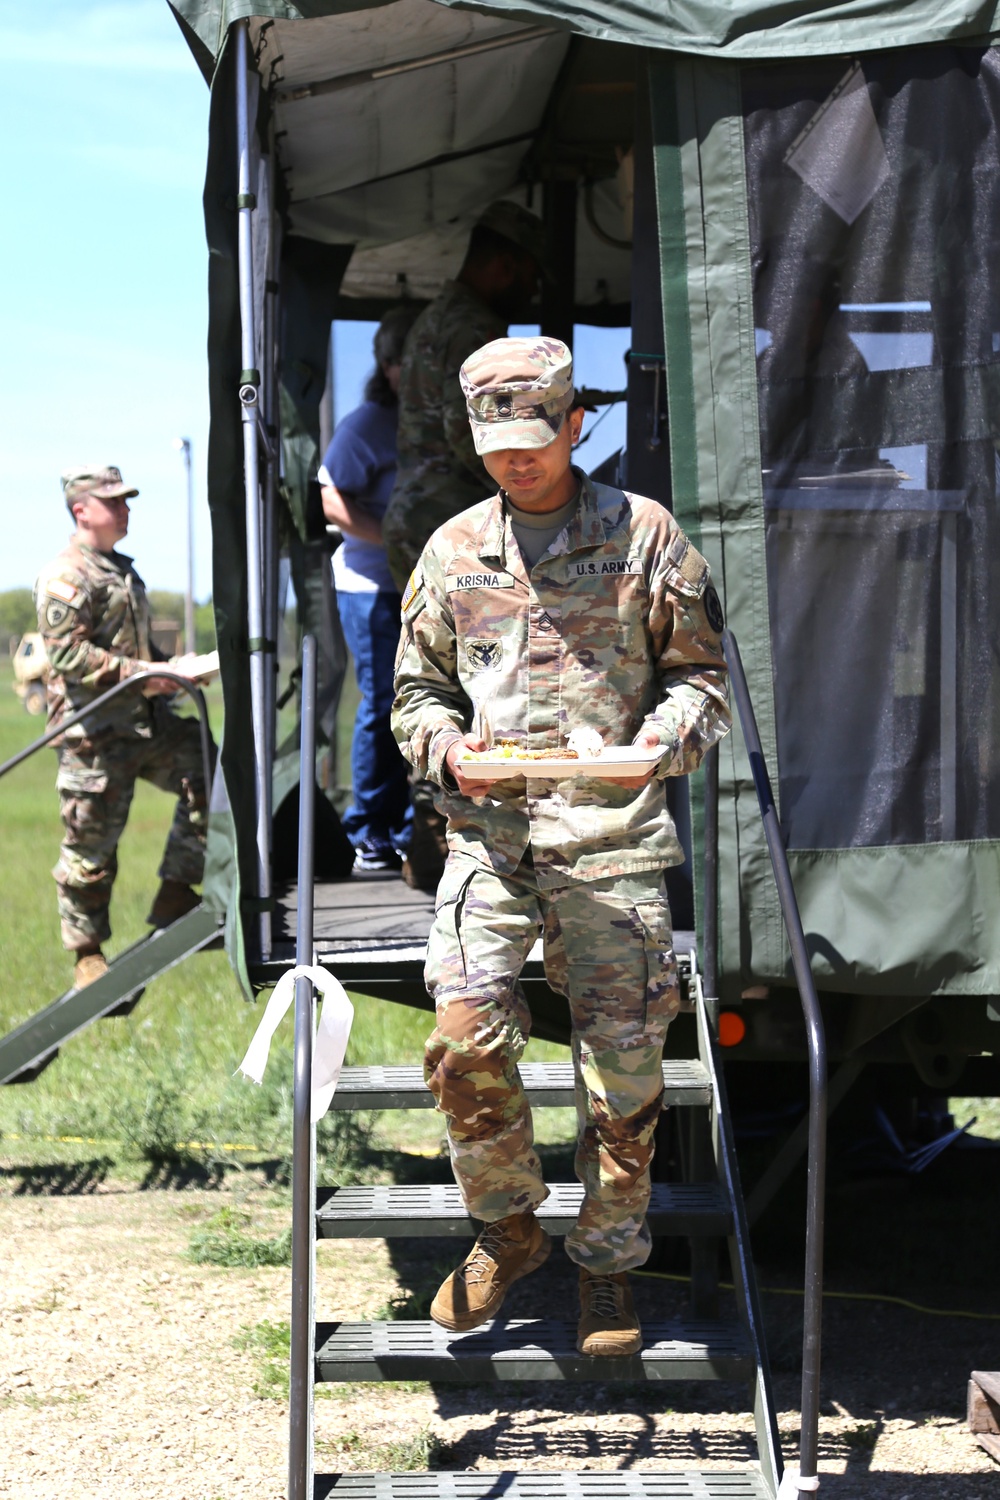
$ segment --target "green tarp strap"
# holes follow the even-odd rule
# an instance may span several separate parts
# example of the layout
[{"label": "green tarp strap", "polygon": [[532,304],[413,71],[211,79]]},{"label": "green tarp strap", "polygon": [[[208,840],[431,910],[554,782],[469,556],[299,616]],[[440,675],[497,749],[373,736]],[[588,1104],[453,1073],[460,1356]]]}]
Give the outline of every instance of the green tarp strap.
[{"label": "green tarp strap", "polygon": [[[724,594],[729,624],[740,641],[766,756],[774,770],[776,746],[766,579],[748,221],[739,76],[736,66],[684,57],[661,58],[651,53],[649,71],[661,261],[674,509],[679,520],[705,554]],[[720,896],[722,908],[720,965],[724,998],[733,999],[754,972],[784,973],[787,950],[748,761],[737,726],[720,751]],[[754,910],[753,929],[733,916],[748,905]],[[695,801],[695,848],[700,847],[701,821]]]}]

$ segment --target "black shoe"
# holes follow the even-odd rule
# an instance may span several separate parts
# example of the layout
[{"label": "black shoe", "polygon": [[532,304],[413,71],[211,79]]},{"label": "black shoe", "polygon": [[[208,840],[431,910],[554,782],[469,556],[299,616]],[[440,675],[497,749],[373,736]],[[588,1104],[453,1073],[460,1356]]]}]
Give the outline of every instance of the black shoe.
[{"label": "black shoe", "polygon": [[391,844],[368,837],[355,847],[355,869],[366,871],[399,871],[402,867],[402,859]]}]

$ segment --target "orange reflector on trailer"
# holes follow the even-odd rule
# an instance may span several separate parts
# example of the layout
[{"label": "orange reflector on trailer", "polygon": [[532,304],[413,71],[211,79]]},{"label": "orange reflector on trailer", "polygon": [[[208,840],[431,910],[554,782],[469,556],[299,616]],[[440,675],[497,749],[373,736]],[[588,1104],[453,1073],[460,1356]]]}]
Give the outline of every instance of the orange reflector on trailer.
[{"label": "orange reflector on trailer", "polygon": [[732,1047],[741,1043],[745,1039],[747,1029],[745,1021],[740,1014],[730,1011],[722,1011],[719,1017],[718,1030],[718,1037],[720,1045],[724,1047]]}]

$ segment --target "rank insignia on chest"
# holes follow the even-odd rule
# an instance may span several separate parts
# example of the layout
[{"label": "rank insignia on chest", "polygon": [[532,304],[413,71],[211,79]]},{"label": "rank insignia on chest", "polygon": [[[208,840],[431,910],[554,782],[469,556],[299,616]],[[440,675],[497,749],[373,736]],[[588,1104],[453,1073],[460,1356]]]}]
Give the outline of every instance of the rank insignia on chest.
[{"label": "rank insignia on chest", "polygon": [[501,640],[468,640],[466,644],[466,652],[469,665],[472,671],[476,673],[486,670],[500,670],[503,659],[503,645]]}]

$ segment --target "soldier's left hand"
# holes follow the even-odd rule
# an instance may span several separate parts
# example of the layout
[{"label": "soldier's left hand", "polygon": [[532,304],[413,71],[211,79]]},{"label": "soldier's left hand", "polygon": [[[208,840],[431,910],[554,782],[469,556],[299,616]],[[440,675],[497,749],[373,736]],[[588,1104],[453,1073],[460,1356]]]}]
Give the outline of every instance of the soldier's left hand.
[{"label": "soldier's left hand", "polygon": [[[607,777],[603,778],[616,784],[628,788],[640,788],[648,783],[655,773],[657,768],[655,761],[648,769],[639,774],[632,776]],[[659,739],[651,733],[642,733],[634,742],[634,747],[642,749],[652,749],[662,748]]]}]

